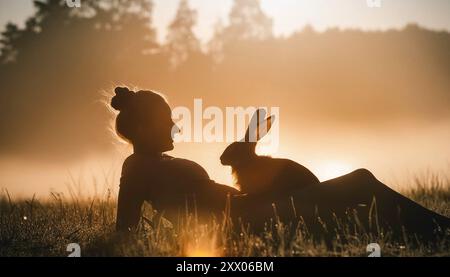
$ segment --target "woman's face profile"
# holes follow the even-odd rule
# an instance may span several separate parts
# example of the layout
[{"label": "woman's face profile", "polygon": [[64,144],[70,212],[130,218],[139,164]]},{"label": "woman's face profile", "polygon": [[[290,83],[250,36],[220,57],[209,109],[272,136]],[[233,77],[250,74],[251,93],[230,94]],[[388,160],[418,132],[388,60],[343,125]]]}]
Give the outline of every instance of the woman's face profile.
[{"label": "woman's face profile", "polygon": [[161,107],[154,110],[151,115],[154,115],[139,128],[141,143],[143,143],[149,148],[154,149],[159,152],[164,152],[169,151],[174,149],[172,133],[174,134],[179,132],[178,128],[175,124],[172,119],[172,115],[170,107],[166,104],[165,107]]}]

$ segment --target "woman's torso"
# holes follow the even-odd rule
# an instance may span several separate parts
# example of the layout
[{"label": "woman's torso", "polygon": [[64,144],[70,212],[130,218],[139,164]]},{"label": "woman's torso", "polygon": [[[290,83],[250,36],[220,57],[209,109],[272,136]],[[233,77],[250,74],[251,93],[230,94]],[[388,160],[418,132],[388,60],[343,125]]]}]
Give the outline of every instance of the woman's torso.
[{"label": "woman's torso", "polygon": [[224,195],[228,192],[232,193],[237,191],[229,187],[217,184],[211,180],[207,172],[199,165],[192,161],[184,159],[176,158],[166,155],[156,157],[147,155],[137,154],[133,154],[125,160],[123,167],[120,186],[133,191],[138,194],[146,200],[151,202],[157,206],[166,206],[184,203],[184,198],[188,195],[196,194],[198,198],[211,195],[211,191],[219,195]]}]

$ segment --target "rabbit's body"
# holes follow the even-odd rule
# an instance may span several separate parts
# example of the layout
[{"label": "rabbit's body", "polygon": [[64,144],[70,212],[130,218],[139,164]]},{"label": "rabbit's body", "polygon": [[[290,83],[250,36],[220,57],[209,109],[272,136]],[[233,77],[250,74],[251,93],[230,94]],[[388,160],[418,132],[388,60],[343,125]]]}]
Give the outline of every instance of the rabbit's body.
[{"label": "rabbit's body", "polygon": [[222,164],[231,166],[234,175],[237,183],[240,187],[242,193],[257,194],[267,193],[274,195],[284,196],[294,189],[302,188],[309,185],[318,184],[320,181],[314,174],[305,167],[291,160],[273,158],[266,156],[258,156],[255,151],[258,140],[265,136],[271,128],[274,116],[265,119],[266,111],[261,109],[254,114],[251,120],[244,139],[240,141],[232,143],[224,152],[221,157]]},{"label": "rabbit's body", "polygon": [[270,193],[276,195],[283,194],[287,194],[293,189],[300,188],[319,183],[319,179],[310,171],[305,167],[291,160],[285,159],[272,158],[267,156],[257,156],[242,166],[232,167],[232,170],[238,184],[243,192],[252,194],[263,193]]}]

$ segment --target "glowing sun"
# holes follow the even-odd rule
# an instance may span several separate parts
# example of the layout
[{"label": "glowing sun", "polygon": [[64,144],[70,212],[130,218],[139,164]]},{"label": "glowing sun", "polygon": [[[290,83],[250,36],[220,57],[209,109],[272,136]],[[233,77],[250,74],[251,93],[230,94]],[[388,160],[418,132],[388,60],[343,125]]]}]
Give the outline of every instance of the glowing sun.
[{"label": "glowing sun", "polygon": [[351,165],[345,162],[337,161],[326,161],[328,162],[321,163],[317,165],[317,166],[313,168],[313,171],[316,175],[322,182],[331,179],[347,174],[355,170],[355,168]]}]

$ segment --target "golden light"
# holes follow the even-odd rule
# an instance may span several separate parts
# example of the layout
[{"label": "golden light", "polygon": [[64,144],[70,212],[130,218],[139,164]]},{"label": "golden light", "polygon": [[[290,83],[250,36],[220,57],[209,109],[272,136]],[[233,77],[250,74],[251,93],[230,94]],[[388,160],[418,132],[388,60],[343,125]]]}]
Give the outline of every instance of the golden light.
[{"label": "golden light", "polygon": [[185,256],[188,257],[220,257],[220,256],[217,252],[213,250],[208,248],[209,247],[203,248],[195,248],[195,247],[192,249],[188,249]]},{"label": "golden light", "polygon": [[192,236],[187,236],[182,239],[183,243],[183,248],[182,255],[186,257],[219,257],[222,255],[217,242],[217,238],[215,234],[206,234],[202,233],[201,235],[195,238]]},{"label": "golden light", "polygon": [[188,244],[185,248],[183,256],[188,257],[220,257],[221,255],[220,251],[217,248],[215,240],[211,240],[213,241],[203,241],[199,243],[196,243]]},{"label": "golden light", "polygon": [[356,169],[351,165],[345,162],[341,161],[329,161],[327,162],[321,163],[314,167],[313,171],[316,175],[322,182],[328,180],[344,175],[350,173]]}]

